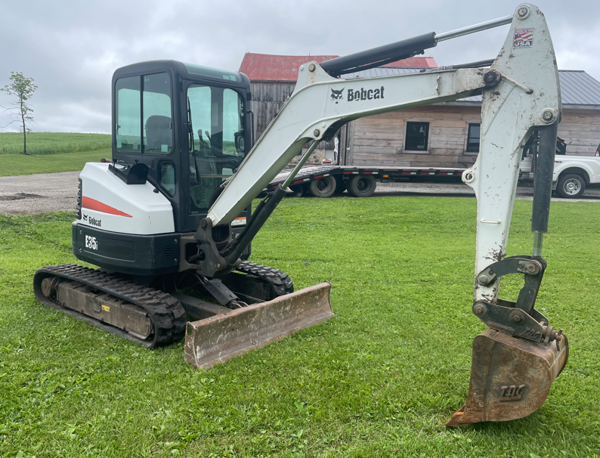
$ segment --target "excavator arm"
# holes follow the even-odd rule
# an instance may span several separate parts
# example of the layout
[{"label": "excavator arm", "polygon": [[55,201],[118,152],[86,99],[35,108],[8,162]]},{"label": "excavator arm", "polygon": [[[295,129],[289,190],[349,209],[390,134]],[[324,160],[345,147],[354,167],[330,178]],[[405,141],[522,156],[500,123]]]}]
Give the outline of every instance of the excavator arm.
[{"label": "excavator arm", "polygon": [[[473,312],[490,328],[474,340],[471,382],[467,403],[452,418],[448,426],[484,421],[500,421],[523,417],[534,411],[544,402],[553,381],[566,363],[568,348],[566,337],[556,331],[534,306],[546,263],[541,257],[542,235],[547,232],[555,138],[561,114],[559,78],[553,46],[543,14],[534,5],[524,4],[518,7],[512,17],[442,35],[428,34],[396,46],[391,51],[381,48],[327,63],[310,62],[301,66],[295,91],[218,196],[195,235],[205,255],[199,267],[205,276],[216,277],[231,270],[242,251],[257,233],[286,192],[282,185],[258,206],[243,233],[233,240],[226,232],[230,223],[306,145],[314,143],[288,179],[287,184],[319,141],[331,137],[343,124],[361,117],[402,109],[455,100],[482,93],[480,154],[474,165],[463,174],[463,181],[475,190],[477,201],[477,231]],[[343,79],[334,77],[352,69],[369,68],[369,59],[376,63],[414,54],[421,47],[432,47],[440,40],[507,23],[511,24],[507,38],[496,59],[485,68],[475,63],[471,68],[449,68],[391,77]],[[533,255],[505,257],[522,151],[534,128],[542,130],[542,144],[537,162],[532,215]],[[516,302],[499,299],[498,294],[501,277],[510,274],[524,275],[524,286]]]},{"label": "excavator arm", "polygon": [[301,66],[295,91],[263,134],[209,211],[208,216],[214,226],[229,224],[309,142],[323,140],[330,133],[335,133],[341,125],[358,118],[400,109],[454,100],[472,95],[487,86],[492,88],[499,82],[500,74],[493,69],[473,69],[445,70],[383,78],[358,78],[350,80],[334,78],[327,74],[317,62],[311,62]]},{"label": "excavator arm", "polygon": [[[267,218],[261,212],[270,214],[282,196],[269,196],[255,214],[243,234],[223,248],[217,249],[215,239],[222,241],[213,233],[220,226],[228,226],[291,160],[308,145],[330,137],[345,123],[366,116],[402,109],[456,100],[476,94],[483,93],[480,153],[476,164],[464,174],[466,182],[475,189],[478,199],[478,230],[476,268],[478,274],[492,260],[498,260],[504,255],[518,175],[522,147],[529,137],[534,127],[555,125],[560,117],[560,90],[554,50],[544,16],[537,7],[525,4],[518,7],[513,16],[438,35],[430,34],[372,50],[345,57],[322,63],[310,62],[301,66],[295,90],[217,197],[195,237],[204,245],[207,260],[201,269],[207,276],[216,276],[230,268],[237,260],[236,254],[248,244]],[[388,77],[343,79],[332,77],[326,70],[335,75],[369,66],[363,63],[369,60],[386,61],[381,49],[389,48],[397,56],[406,56],[426,46],[435,46],[437,41],[508,23],[512,24],[505,42],[497,57],[488,68],[454,68]],[[493,294],[494,286],[481,286],[476,289],[479,296]]]},{"label": "excavator arm", "polygon": [[[311,62],[300,67],[298,82],[295,91],[266,130],[215,201],[195,235],[204,253],[200,266],[204,275],[213,277],[225,274],[233,268],[243,251],[275,208],[285,193],[283,185],[266,199],[255,211],[242,234],[221,249],[217,247],[230,223],[309,142],[313,141],[312,148],[316,147],[319,141],[336,132],[342,124],[361,117],[406,108],[453,100],[472,95],[483,89],[496,87],[501,79],[501,73],[492,68],[484,69],[476,68],[434,71],[426,73],[405,75],[397,77],[344,80],[331,77],[317,62]],[[313,150],[309,149],[305,159]],[[295,172],[287,180],[293,179]]]}]

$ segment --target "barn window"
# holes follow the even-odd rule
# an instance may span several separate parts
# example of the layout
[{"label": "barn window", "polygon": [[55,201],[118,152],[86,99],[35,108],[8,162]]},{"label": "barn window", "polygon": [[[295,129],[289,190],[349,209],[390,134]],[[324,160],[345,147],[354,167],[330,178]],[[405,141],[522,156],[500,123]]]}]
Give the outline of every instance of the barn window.
[{"label": "barn window", "polygon": [[475,153],[479,152],[480,142],[480,124],[478,123],[476,124],[469,124],[468,131],[467,144],[466,151]]},{"label": "barn window", "polygon": [[405,150],[410,151],[421,151],[426,152],[428,149],[428,144],[429,122],[407,122],[406,133]]}]

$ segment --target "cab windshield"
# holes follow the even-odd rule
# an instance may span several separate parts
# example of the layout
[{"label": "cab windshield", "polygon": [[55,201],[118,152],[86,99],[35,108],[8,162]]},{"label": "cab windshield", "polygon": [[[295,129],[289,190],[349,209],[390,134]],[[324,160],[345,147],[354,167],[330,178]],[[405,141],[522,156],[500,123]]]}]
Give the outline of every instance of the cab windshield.
[{"label": "cab windshield", "polygon": [[233,174],[244,158],[246,151],[244,141],[244,103],[242,97],[235,91],[230,89],[193,84],[187,90],[189,134],[190,176],[190,185],[191,207],[192,212],[204,212],[208,210],[210,198],[215,189],[227,178]]}]

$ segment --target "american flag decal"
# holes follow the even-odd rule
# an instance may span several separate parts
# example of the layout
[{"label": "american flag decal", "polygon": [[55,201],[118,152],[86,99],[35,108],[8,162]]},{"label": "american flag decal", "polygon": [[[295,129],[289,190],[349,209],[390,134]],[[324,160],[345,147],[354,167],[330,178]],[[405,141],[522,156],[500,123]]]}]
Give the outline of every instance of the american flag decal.
[{"label": "american flag decal", "polygon": [[513,42],[513,48],[527,48],[533,46],[533,40],[534,28],[528,29],[516,29],[515,32]]}]

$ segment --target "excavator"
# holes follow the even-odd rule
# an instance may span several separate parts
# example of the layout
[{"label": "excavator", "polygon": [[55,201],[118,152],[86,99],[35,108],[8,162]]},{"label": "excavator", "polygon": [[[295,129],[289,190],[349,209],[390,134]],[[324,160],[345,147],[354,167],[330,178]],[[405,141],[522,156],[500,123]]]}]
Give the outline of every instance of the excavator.
[{"label": "excavator", "polygon": [[[560,88],[554,50],[545,18],[536,6],[522,3],[511,16],[440,34],[434,32],[325,62],[309,62],[299,67],[296,89],[259,139],[253,142],[250,82],[244,74],[166,60],[134,64],[116,70],[112,82],[112,162],[86,164],[80,175],[76,219],[72,225],[73,254],[80,260],[99,266],[99,270],[70,264],[39,268],[34,277],[34,291],[37,301],[152,349],[185,339],[184,356],[186,362],[206,369],[332,317],[329,282],[295,291],[287,273],[250,262],[250,243],[288,191],[288,186],[320,141],[332,138],[342,125],[364,116],[482,95],[480,152],[474,165],[462,174],[463,181],[476,191],[477,225],[473,312],[489,329],[474,338],[470,384],[466,403],[446,424],[451,427],[486,421],[504,421],[525,417],[542,406],[553,382],[567,363],[568,340],[534,305],[547,264],[542,257],[543,236],[548,227],[557,126],[561,117]],[[445,40],[510,23],[510,31],[496,59],[389,77],[345,79],[341,76],[419,54]],[[505,256],[522,152],[533,131],[539,131],[531,221],[533,244],[531,255]],[[252,202],[297,154],[302,157],[285,182],[264,197],[252,212]],[[522,275],[525,282],[515,302],[499,297],[501,279],[507,275]]]}]

